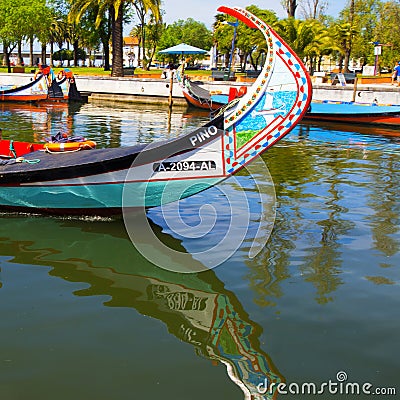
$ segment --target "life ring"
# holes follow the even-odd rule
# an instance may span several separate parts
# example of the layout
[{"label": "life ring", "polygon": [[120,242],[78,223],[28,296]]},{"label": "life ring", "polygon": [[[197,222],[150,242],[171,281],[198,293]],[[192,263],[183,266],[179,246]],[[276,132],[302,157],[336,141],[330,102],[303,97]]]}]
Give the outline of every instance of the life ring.
[{"label": "life ring", "polygon": [[76,151],[94,149],[96,146],[96,142],[92,141],[85,141],[83,142],[76,142],[54,143],[46,143],[44,146],[45,151],[50,153],[69,152],[74,152]]}]

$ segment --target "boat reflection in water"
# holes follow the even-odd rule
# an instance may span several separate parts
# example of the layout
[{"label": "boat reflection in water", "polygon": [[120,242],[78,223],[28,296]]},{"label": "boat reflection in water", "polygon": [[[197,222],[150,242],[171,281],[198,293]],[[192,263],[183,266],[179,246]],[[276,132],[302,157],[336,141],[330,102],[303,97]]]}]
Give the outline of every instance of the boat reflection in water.
[{"label": "boat reflection in water", "polygon": [[[132,307],[143,315],[148,315],[165,323],[169,332],[181,340],[194,346],[196,353],[213,361],[224,364],[229,377],[243,391],[245,399],[273,399],[276,393],[262,395],[257,387],[265,387],[265,382],[277,384],[283,380],[268,356],[260,347],[259,336],[262,332],[261,327],[251,320],[234,293],[225,289],[224,284],[212,270],[194,274],[180,274],[157,268],[142,258],[128,239],[121,221],[85,221],[70,219],[39,218],[20,216],[6,216],[1,218],[2,230],[0,241],[0,255],[12,256],[11,263],[51,266],[49,274],[73,282],[84,282],[90,284],[89,288],[73,292],[79,296],[90,296],[107,295],[111,297],[105,306]],[[154,232],[176,249],[184,251],[179,241],[161,232],[161,228],[153,225]]]},{"label": "boat reflection in water", "polygon": [[[82,106],[83,102],[66,103],[68,102],[49,102],[43,101],[38,103],[0,103],[0,108],[1,114],[0,121],[4,138],[8,138],[16,140],[26,140],[40,142],[59,132],[70,135],[74,134],[73,118]],[[16,129],[18,132],[16,138]]]}]

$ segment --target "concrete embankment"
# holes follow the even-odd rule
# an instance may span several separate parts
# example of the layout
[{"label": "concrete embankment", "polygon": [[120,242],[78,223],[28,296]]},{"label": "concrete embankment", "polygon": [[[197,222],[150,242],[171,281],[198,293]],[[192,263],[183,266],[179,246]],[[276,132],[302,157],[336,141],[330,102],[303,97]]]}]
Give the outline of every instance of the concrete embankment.
[{"label": "concrete embankment", "polygon": [[[160,78],[146,78],[126,77],[120,78],[97,76],[82,76],[75,76],[78,89],[88,96],[89,101],[101,100],[161,104],[168,104],[170,93],[170,82]],[[313,84],[313,100],[351,101],[366,103],[391,104],[400,104],[400,87],[384,84],[361,84],[356,86],[349,84],[345,86],[326,84]],[[230,87],[250,86],[250,82],[219,82],[206,81],[202,82],[204,89],[216,92],[228,93]],[[21,85],[27,83],[33,78],[33,74],[21,73],[6,74],[0,73],[0,85]],[[174,83],[172,87],[172,97],[174,106],[184,106],[186,103],[178,84]]]},{"label": "concrete embankment", "polygon": [[[90,93],[89,100],[104,99],[118,101],[137,102],[168,103],[168,98],[170,91],[169,82],[163,79],[149,78],[110,78],[88,77],[81,76],[77,78],[77,83],[79,90]],[[328,100],[349,102],[354,101],[364,103],[393,104],[400,104],[400,88],[386,84],[356,85],[358,86],[350,85],[343,86],[326,84],[315,84],[313,87],[313,99],[319,101]],[[250,82],[221,82],[203,81],[201,86],[210,91],[215,92],[228,93],[230,87],[251,86]],[[174,105],[184,105],[186,104],[178,84],[175,82],[173,85],[172,96]]]}]

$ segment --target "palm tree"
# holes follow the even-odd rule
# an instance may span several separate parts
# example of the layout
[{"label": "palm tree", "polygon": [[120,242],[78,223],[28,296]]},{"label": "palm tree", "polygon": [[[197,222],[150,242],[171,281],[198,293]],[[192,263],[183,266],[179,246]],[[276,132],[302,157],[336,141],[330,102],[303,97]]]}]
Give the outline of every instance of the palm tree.
[{"label": "palm tree", "polygon": [[340,47],[335,42],[326,27],[321,23],[313,18],[305,21],[292,18],[286,18],[288,19],[278,21],[274,26],[279,34],[283,37],[300,58],[308,60],[310,73],[312,74],[316,68],[316,64],[320,61],[322,56],[330,54],[335,51],[339,51]]},{"label": "palm tree", "polygon": [[141,63],[142,57],[141,58],[141,53],[142,45],[141,47],[142,39],[143,28],[141,24],[134,26],[133,28],[130,33],[130,34],[132,37],[136,37],[138,40],[139,45],[138,52],[138,61],[137,59],[138,67]]},{"label": "palm tree", "polygon": [[310,21],[305,21],[299,20],[292,17],[279,21],[273,26],[285,41],[286,40],[289,45],[300,58],[304,58],[306,56],[305,49],[313,43],[315,39],[315,33],[313,29],[313,23],[310,23]]},{"label": "palm tree", "polygon": [[112,57],[112,76],[123,76],[123,19],[125,8],[131,4],[143,3],[143,8],[146,12],[151,11],[157,21],[160,19],[160,0],[83,0],[71,0],[71,10],[69,16],[71,20],[79,21],[85,12],[90,8],[97,8],[96,28],[98,28],[103,17],[109,12],[111,22]]},{"label": "palm tree", "polygon": [[333,28],[333,33],[334,31],[333,37],[336,43],[340,49],[339,64],[341,70],[343,64],[343,72],[348,72],[348,68],[349,64],[353,38],[358,32],[355,26],[351,25],[350,23],[346,22],[347,23],[336,24]]}]

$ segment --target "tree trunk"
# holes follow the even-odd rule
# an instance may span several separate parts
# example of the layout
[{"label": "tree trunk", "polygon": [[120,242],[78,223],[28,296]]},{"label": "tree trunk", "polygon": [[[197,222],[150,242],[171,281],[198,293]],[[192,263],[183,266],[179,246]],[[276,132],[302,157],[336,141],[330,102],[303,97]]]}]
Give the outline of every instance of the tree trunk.
[{"label": "tree trunk", "polygon": [[142,67],[144,70],[146,67],[146,63],[145,44],[145,13],[142,7],[140,10],[140,26],[141,34],[139,46],[139,53],[141,49],[141,53]]},{"label": "tree trunk", "polygon": [[8,73],[11,73],[11,67],[10,58],[11,50],[10,50],[8,45],[4,42],[3,41],[3,46],[4,62],[7,67]]},{"label": "tree trunk", "polygon": [[50,51],[49,64],[52,68],[54,66],[53,63],[53,58],[54,48],[54,44],[53,40],[51,40],[50,45]]},{"label": "tree trunk", "polygon": [[105,71],[109,71],[110,69],[110,55],[109,40],[102,42],[104,51],[104,69]]},{"label": "tree trunk", "polygon": [[118,12],[117,17],[115,17],[115,9],[113,9],[113,13],[112,24],[113,25],[112,32],[112,71],[111,76],[119,77],[123,77],[123,5],[124,5],[122,0]]},{"label": "tree trunk", "polygon": [[355,12],[355,0],[351,0],[350,5],[349,14],[350,32],[347,45],[345,49],[344,64],[344,73],[349,72],[349,65],[352,47],[352,29],[354,20]]},{"label": "tree trunk", "polygon": [[21,40],[18,40],[17,49],[17,65],[24,65],[24,63],[22,55],[22,45]]},{"label": "tree trunk", "polygon": [[350,58],[351,48],[347,48],[345,52],[343,64],[344,68],[343,67],[343,72],[347,73],[348,71],[349,73],[349,66]]},{"label": "tree trunk", "polygon": [[67,51],[68,49],[67,56],[67,67],[70,67],[71,62],[70,57],[70,51],[69,53],[70,47],[70,43],[71,42],[67,41]]},{"label": "tree trunk", "polygon": [[78,40],[75,40],[73,43],[73,50],[74,62],[74,66],[77,67],[78,65],[78,53],[79,45]]},{"label": "tree trunk", "polygon": [[283,3],[286,9],[289,18],[290,17],[295,17],[295,13],[297,6],[297,0],[284,0],[284,2]]},{"label": "tree trunk", "polygon": [[114,17],[111,7],[110,6],[108,13],[107,26],[105,30],[104,35],[101,35],[101,39],[103,47],[104,53],[104,70],[106,71],[110,71],[110,48],[109,44],[113,25],[112,21]]},{"label": "tree trunk", "polygon": [[46,64],[46,45],[45,43],[41,43],[41,63],[42,65]]},{"label": "tree trunk", "polygon": [[34,53],[34,46],[33,44],[34,40],[32,35],[29,40],[29,44],[30,60],[30,65],[31,67],[34,66],[34,56],[33,51]]}]

